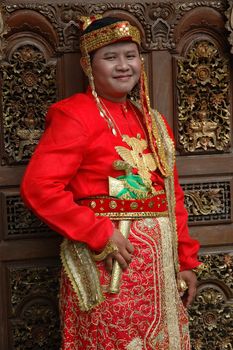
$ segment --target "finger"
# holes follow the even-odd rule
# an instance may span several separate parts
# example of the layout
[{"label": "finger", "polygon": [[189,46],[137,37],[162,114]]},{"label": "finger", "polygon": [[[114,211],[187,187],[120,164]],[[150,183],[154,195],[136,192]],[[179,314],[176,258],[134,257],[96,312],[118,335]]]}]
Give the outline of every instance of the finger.
[{"label": "finger", "polygon": [[121,255],[127,263],[128,265],[132,260],[133,255],[126,250],[125,250],[121,252]]},{"label": "finger", "polygon": [[113,258],[112,256],[108,256],[105,260],[105,267],[107,271],[111,273],[113,265]]},{"label": "finger", "polygon": [[132,244],[130,243],[132,242],[127,241],[126,246],[127,251],[131,254],[133,254],[134,250],[134,248]]},{"label": "finger", "polygon": [[196,295],[196,287],[194,286],[190,286],[188,290],[186,305],[186,307],[189,307],[194,299]]},{"label": "finger", "polygon": [[133,258],[133,255],[132,254],[128,254],[127,257],[124,258],[129,266],[129,264],[130,264]]},{"label": "finger", "polygon": [[118,261],[119,264],[122,270],[123,270],[127,269],[128,265],[127,261],[125,259],[121,254],[117,253],[113,256],[115,256],[115,260]]}]

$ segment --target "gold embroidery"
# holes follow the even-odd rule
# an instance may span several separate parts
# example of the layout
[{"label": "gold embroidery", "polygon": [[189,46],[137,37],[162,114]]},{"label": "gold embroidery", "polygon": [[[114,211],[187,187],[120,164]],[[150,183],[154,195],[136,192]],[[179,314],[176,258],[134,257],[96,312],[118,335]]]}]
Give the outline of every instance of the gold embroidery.
[{"label": "gold embroidery", "polygon": [[150,201],[148,205],[150,207],[148,208],[153,208],[154,204],[155,204],[154,201]]},{"label": "gold embroidery", "polygon": [[118,193],[124,189],[124,183],[122,181],[115,178],[109,176],[108,178],[109,182],[109,193],[112,197],[116,197]]},{"label": "gold embroidery", "polygon": [[109,207],[112,209],[118,208],[117,207],[117,202],[116,201],[112,201],[109,203]]},{"label": "gold embroidery", "polygon": [[173,254],[175,269],[177,273],[179,271],[178,248],[178,244],[176,218],[175,213],[176,201],[175,194],[174,177],[175,151],[174,144],[170,137],[168,133],[167,128],[162,117],[160,113],[154,110],[154,116],[153,120],[156,120],[159,132],[161,133],[164,144],[165,142],[166,148],[165,146],[166,152],[167,166],[170,170],[169,169],[170,176],[166,177],[164,180],[167,199],[168,205],[168,209],[169,217],[171,222],[173,234],[172,238],[173,242]]},{"label": "gold embroidery", "polygon": [[138,338],[134,338],[126,347],[126,350],[141,350],[144,348],[142,347],[143,345],[142,341],[140,337],[136,337]]},{"label": "gold embroidery", "polygon": [[[111,280],[109,288],[109,292],[114,294],[119,293],[120,289],[120,285],[122,272],[121,268],[118,262],[119,261],[114,261],[112,272]],[[119,227],[118,227],[124,237],[127,239],[130,233],[130,231],[131,221],[123,220],[119,222]]]},{"label": "gold embroidery", "polygon": [[138,207],[138,203],[137,202],[133,202],[130,204],[130,208],[133,209],[137,209]]},{"label": "gold embroidery", "polygon": [[156,163],[152,154],[152,153],[145,154],[143,153],[148,147],[147,141],[143,139],[139,139],[134,137],[130,137],[126,135],[123,135],[122,139],[127,145],[131,147],[131,150],[125,147],[121,146],[116,146],[115,148],[117,152],[121,157],[125,163],[126,174],[130,172],[134,168],[138,169],[138,174],[142,179],[146,187],[153,192],[151,177],[151,171],[155,171],[157,167]]},{"label": "gold embroidery", "polygon": [[181,350],[180,337],[179,325],[178,314],[177,291],[176,284],[176,277],[173,262],[173,234],[170,226],[166,219],[161,218],[160,221],[161,231],[167,234],[161,235],[162,253],[164,273],[164,280],[165,308],[166,316],[169,338],[169,346],[168,350]]},{"label": "gold embroidery", "polygon": [[91,201],[90,206],[91,208],[95,208],[96,206],[96,202],[95,201]]},{"label": "gold embroidery", "polygon": [[[168,216],[168,212],[166,211],[164,212],[110,212],[100,213],[96,213],[96,216],[106,216],[111,218],[115,220],[121,220],[126,219],[128,220],[133,219],[137,219],[149,217],[166,217]],[[125,209],[120,209],[123,210]]]},{"label": "gold embroidery", "polygon": [[83,35],[80,40],[80,47],[82,54],[84,57],[89,53],[98,49],[102,47],[125,38],[129,38],[132,41],[136,41],[140,47],[141,40],[140,33],[136,27],[131,25],[128,21],[120,21],[122,22],[114,23],[109,25],[91,32]]},{"label": "gold embroidery", "polygon": [[[77,308],[77,299],[67,279],[62,278],[61,299],[61,312],[64,328],[63,334],[64,342],[64,346],[63,350],[92,348],[93,344],[97,344],[104,349],[108,348],[110,344],[114,344],[114,350],[127,350],[127,346],[132,345],[131,349],[136,350],[136,344],[131,345],[131,342],[140,336],[142,343],[142,349],[161,349],[174,350],[169,344],[167,325],[167,315],[164,291],[165,293],[164,275],[168,266],[170,271],[173,267],[173,261],[168,262],[167,259],[162,257],[163,253],[161,245],[161,235],[167,241],[166,237],[170,219],[152,219],[148,218],[132,222],[131,229],[130,239],[135,248],[134,255],[130,268],[125,271],[123,275],[121,287],[121,293],[113,296],[106,295],[106,301],[102,303],[100,307],[95,308],[90,312],[80,312]],[[178,304],[178,318],[180,334],[178,335],[177,342],[181,344],[179,350],[190,350],[187,322],[187,314],[182,306],[182,302],[177,298],[171,302]],[[104,263],[98,263],[103,290],[106,291],[109,284],[109,275],[104,268]],[[169,257],[172,257],[172,252],[170,251]]]},{"label": "gold embroidery", "polygon": [[95,264],[92,259],[91,254],[87,247],[83,243],[70,241],[70,240],[65,239],[61,245],[61,258],[64,269],[66,273],[69,278],[73,288],[78,298],[80,310],[84,311],[88,311],[99,304],[104,301],[104,296],[103,296],[100,284],[98,271]]}]

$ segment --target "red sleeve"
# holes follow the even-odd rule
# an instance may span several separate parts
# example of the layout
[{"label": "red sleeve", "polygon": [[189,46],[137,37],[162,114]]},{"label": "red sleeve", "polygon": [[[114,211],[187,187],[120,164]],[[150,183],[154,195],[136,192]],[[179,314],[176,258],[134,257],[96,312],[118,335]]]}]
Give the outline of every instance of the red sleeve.
[{"label": "red sleeve", "polygon": [[97,218],[91,209],[77,205],[73,198],[72,192],[67,190],[66,186],[77,171],[82,161],[83,155],[88,144],[88,130],[83,121],[85,118],[75,119],[66,112],[51,106],[46,119],[47,123],[45,131],[33,155],[24,175],[21,185],[21,195],[26,205],[43,221],[55,231],[70,239],[84,242],[88,244],[92,249],[97,250],[104,247],[113,232],[113,225],[109,218]]},{"label": "red sleeve", "polygon": [[184,196],[183,191],[179,183],[176,169],[175,167],[174,176],[175,188],[176,206],[175,210],[176,216],[177,229],[178,237],[178,252],[180,267],[180,271],[192,269],[196,267],[200,264],[197,258],[197,256],[199,249],[199,245],[198,241],[191,238],[189,234],[187,222],[188,222],[188,215],[187,211],[184,206]]},{"label": "red sleeve", "polygon": [[[197,256],[200,246],[198,241],[191,238],[189,234],[188,225],[188,214],[186,209],[184,205],[184,194],[179,182],[176,166],[175,165],[174,172],[174,178],[175,192],[176,206],[175,211],[177,228],[178,240],[178,254],[180,266],[180,271],[187,270],[197,267],[200,263],[197,258]],[[163,117],[164,121],[167,127],[168,132],[174,143],[174,137],[171,129],[166,120],[164,116]]]}]

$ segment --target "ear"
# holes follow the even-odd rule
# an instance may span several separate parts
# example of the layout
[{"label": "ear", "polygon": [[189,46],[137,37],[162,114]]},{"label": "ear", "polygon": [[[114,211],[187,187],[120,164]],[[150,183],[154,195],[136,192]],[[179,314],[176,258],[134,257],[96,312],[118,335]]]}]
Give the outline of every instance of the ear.
[{"label": "ear", "polygon": [[81,57],[80,60],[80,64],[85,74],[86,74],[87,67],[87,63],[85,58],[83,57]]},{"label": "ear", "polygon": [[87,57],[81,57],[80,62],[82,68],[86,76],[89,77],[90,74],[89,73],[91,69],[91,67],[88,61]]}]

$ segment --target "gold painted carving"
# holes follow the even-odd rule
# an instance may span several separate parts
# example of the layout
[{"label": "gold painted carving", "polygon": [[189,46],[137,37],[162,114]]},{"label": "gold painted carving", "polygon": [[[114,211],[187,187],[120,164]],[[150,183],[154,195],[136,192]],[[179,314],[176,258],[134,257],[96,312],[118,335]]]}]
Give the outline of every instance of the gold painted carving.
[{"label": "gold painted carving", "polygon": [[228,39],[231,46],[231,52],[233,55],[233,5],[231,1],[232,0],[228,0],[229,6],[228,10],[225,13],[225,14],[227,18],[228,19],[226,23],[226,27],[230,34]]},{"label": "gold painted carving", "polygon": [[4,12],[3,7],[0,6],[0,62],[3,59],[4,55],[4,51],[6,46],[6,42],[4,37],[7,33],[8,31],[5,23],[4,16]]},{"label": "gold painted carving", "polygon": [[12,333],[12,348],[20,350],[40,349],[51,349],[51,338],[54,349],[59,349],[60,339],[59,325],[58,304],[58,300],[60,267],[51,265],[49,266],[31,266],[23,267],[18,262],[17,266],[10,266],[8,271],[9,277],[9,296],[11,299],[11,318],[9,321]]},{"label": "gold painted carving", "polygon": [[42,237],[46,235],[46,237],[50,236],[54,234],[52,230],[45,224],[40,220],[27,208],[25,206],[22,201],[21,197],[17,194],[13,194],[9,192],[2,193],[2,198],[3,204],[6,209],[6,216],[5,218],[6,226],[4,229],[6,232],[6,239],[31,237],[30,238],[38,237]]},{"label": "gold painted carving", "polygon": [[3,61],[0,67],[3,73],[3,119],[4,139],[5,155],[4,153],[3,165],[8,164],[12,164],[28,160],[33,152],[37,144],[44,129],[44,119],[48,106],[56,100],[56,86],[55,63],[46,61],[44,54],[40,49],[32,44],[28,44],[17,48],[8,59]]},{"label": "gold painted carving", "polygon": [[232,273],[233,267],[233,253],[227,253],[229,254],[209,255],[200,256],[200,260],[204,262],[206,269],[202,271],[199,281],[199,285],[196,299],[189,312],[190,318],[190,329],[192,345],[192,350],[217,349],[232,349],[232,337],[233,301],[233,277]]},{"label": "gold painted carving", "polygon": [[210,183],[202,183],[190,184],[182,185],[184,191],[185,197],[185,205],[188,211],[189,215],[189,222],[197,222],[199,225],[201,220],[206,223],[210,221],[229,221],[231,218],[231,210],[230,187],[230,182],[212,182]]},{"label": "gold painted carving", "polygon": [[126,2],[119,1],[94,3],[96,2],[85,2],[70,0],[69,3],[64,3],[54,0],[52,4],[41,3],[40,1],[23,2],[19,3],[16,0],[14,4],[7,5],[7,12],[11,13],[18,10],[29,9],[40,13],[50,21],[58,35],[59,42],[57,50],[60,52],[72,52],[78,50],[79,38],[80,32],[77,23],[77,19],[81,16],[89,16],[98,14],[102,14],[114,12],[125,13],[138,22],[141,27],[143,34],[143,47],[146,49],[172,49],[176,46],[174,38],[174,29],[180,18],[190,11],[198,7],[205,6],[215,10],[223,14],[226,9],[225,1],[213,0],[201,0],[196,1],[188,0],[169,2],[158,2],[154,1],[144,2]]},{"label": "gold painted carving", "polygon": [[185,192],[186,202],[186,203],[191,201],[192,203],[189,207],[193,214],[198,215],[198,214],[207,215],[213,213],[218,213],[221,209],[221,204],[220,195],[221,189],[210,189],[206,191],[189,191]]},{"label": "gold painted carving", "polygon": [[224,151],[227,151],[230,146],[230,122],[229,99],[229,79],[230,75],[229,68],[229,61],[222,55],[217,47],[211,42],[202,40],[194,43],[190,48],[185,59],[178,59],[178,69],[177,84],[179,96],[178,100],[179,140],[181,151],[186,152]]}]

